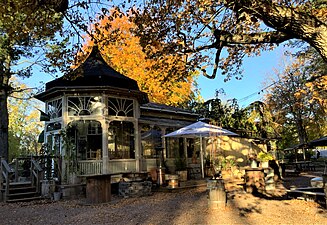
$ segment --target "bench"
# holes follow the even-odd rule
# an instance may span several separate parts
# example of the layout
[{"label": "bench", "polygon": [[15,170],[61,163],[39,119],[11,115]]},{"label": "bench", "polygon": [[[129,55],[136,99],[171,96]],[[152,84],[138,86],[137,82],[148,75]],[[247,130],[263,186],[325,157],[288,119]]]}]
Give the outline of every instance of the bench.
[{"label": "bench", "polygon": [[285,169],[285,175],[288,176],[299,176],[300,173],[301,172],[295,169]]}]

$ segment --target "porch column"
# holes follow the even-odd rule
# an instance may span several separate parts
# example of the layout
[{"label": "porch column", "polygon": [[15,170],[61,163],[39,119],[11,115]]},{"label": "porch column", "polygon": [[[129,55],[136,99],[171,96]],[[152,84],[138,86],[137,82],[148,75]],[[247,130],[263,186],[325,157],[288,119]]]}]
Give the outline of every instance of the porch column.
[{"label": "porch column", "polygon": [[[61,144],[60,145],[60,154],[62,158],[62,162],[61,169],[62,170],[61,175],[61,181],[64,181],[65,177],[65,175],[72,172],[73,171],[66,171],[68,170],[67,165],[69,162],[68,163],[66,157],[66,152],[67,150],[65,149],[62,137],[60,139]],[[66,132],[67,131],[68,119],[68,113],[67,100],[66,102],[67,97],[66,94],[64,94],[61,99],[62,103],[62,130],[63,128]],[[66,180],[67,183],[70,183],[68,182],[70,181]],[[46,137],[45,140],[46,142]]]},{"label": "porch column", "polygon": [[183,139],[183,143],[184,153],[186,161],[186,162],[187,167],[189,163],[188,163],[187,148],[187,138],[184,137]]},{"label": "porch column", "polygon": [[102,164],[103,162],[102,169],[102,174],[106,174],[110,172],[109,169],[109,165],[108,148],[108,122],[104,120],[101,120],[102,132]]},{"label": "porch column", "polygon": [[142,165],[141,161],[142,159],[141,154],[141,150],[140,145],[141,147],[141,143],[140,139],[141,135],[139,130],[138,121],[134,121],[136,122],[133,122],[134,126],[134,135],[135,145],[134,143],[135,151],[136,169],[136,171],[141,171],[142,169]]},{"label": "porch column", "polygon": [[[166,142],[166,138],[163,137],[162,140],[163,154],[163,160],[166,160],[167,155]],[[162,136],[166,134],[166,127],[165,127],[161,129],[162,133]]]}]

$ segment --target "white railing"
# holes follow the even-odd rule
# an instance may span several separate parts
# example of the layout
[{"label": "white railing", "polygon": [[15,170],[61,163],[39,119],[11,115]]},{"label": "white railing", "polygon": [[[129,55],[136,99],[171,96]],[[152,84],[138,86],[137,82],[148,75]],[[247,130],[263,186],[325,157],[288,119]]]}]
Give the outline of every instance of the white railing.
[{"label": "white railing", "polygon": [[[108,163],[108,168],[110,173],[114,173],[127,172],[136,171],[136,160],[134,159],[122,159],[118,160],[110,160]],[[79,169],[81,175],[87,175],[102,174],[103,163],[102,160],[81,160],[83,161],[78,161],[78,165]]]},{"label": "white railing", "polygon": [[78,161],[78,165],[80,173],[80,174],[84,175],[97,174],[102,174],[102,169],[103,165],[102,160],[84,160],[82,161]]}]

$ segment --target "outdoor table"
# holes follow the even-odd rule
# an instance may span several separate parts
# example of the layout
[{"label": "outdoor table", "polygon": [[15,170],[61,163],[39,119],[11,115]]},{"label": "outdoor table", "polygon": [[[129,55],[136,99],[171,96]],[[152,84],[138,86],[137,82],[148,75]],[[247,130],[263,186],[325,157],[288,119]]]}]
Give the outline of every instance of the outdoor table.
[{"label": "outdoor table", "polygon": [[115,175],[122,175],[123,179],[125,177],[131,179],[131,181],[137,181],[137,178],[142,178],[142,180],[146,177],[148,173],[146,172],[125,171],[125,172],[110,173],[106,174],[86,175],[81,175],[78,177],[86,178],[86,198],[88,203],[92,204],[103,203],[111,201],[111,177]]},{"label": "outdoor table", "polygon": [[111,201],[111,178],[112,174],[100,174],[98,175],[81,175],[81,177],[85,177],[86,179],[86,202],[92,204],[103,203]]}]

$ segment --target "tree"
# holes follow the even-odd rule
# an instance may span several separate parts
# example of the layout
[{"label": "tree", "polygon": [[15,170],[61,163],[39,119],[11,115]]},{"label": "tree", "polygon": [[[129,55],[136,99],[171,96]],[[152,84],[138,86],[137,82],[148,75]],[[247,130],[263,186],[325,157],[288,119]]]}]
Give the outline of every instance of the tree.
[{"label": "tree", "polygon": [[265,103],[260,101],[256,101],[247,106],[248,107],[241,108],[238,103],[236,99],[230,99],[225,102],[222,101],[221,96],[225,90],[221,89],[216,91],[216,98],[208,100],[203,103],[199,102],[193,105],[192,104],[192,109],[205,118],[210,120],[216,124],[225,128],[235,131],[244,136],[252,137],[269,138],[275,138],[279,137],[280,133],[280,125],[275,122],[273,117]]},{"label": "tree", "polygon": [[[218,68],[222,69],[222,74],[227,74],[226,81],[233,75],[240,79],[242,72],[241,68],[243,57],[257,55],[263,50],[271,50],[277,45],[291,39],[296,39],[311,45],[322,57],[327,63],[327,0],[316,1],[304,0],[250,0],[205,0],[171,1],[151,0],[146,2],[143,10],[134,10],[135,20],[139,27],[139,34],[142,38],[141,42],[144,46],[149,45],[155,46],[159,43],[166,42],[161,51],[171,51],[178,52],[188,55],[187,63],[190,69],[198,68],[202,70],[207,78],[215,78]],[[206,73],[206,66],[214,60],[212,76]]]},{"label": "tree", "polygon": [[210,99],[204,102],[199,102],[191,107],[196,110],[195,111],[204,118],[210,120],[219,126],[229,129],[234,130],[249,130],[252,125],[248,121],[248,116],[247,112],[240,108],[238,104],[236,99],[231,99],[223,102],[220,96],[224,94],[224,89],[219,89],[221,90],[216,90],[215,97],[214,99]]},{"label": "tree", "polygon": [[[320,99],[313,89],[310,89],[310,85],[308,85],[308,80],[312,79],[313,75],[311,70],[309,70],[310,60],[307,60],[303,57],[299,57],[281,71],[276,73],[276,83],[267,92],[265,100],[275,118],[276,122],[280,124],[282,128],[283,137],[286,138],[294,144],[299,143],[306,143],[311,139],[318,138],[326,132],[327,125],[326,116],[326,105],[325,100]],[[313,82],[318,84],[319,78]]]},{"label": "tree", "polygon": [[325,110],[325,113],[327,113],[327,65],[315,50],[311,48],[307,48],[309,49],[305,49],[305,51],[300,53],[297,57],[303,58],[303,59],[307,60],[304,70],[310,75],[305,85],[312,94],[312,100],[317,101],[322,105]]},{"label": "tree", "polygon": [[[158,59],[155,60],[147,57],[140,44],[140,38],[132,32],[137,28],[133,22],[129,21],[129,17],[123,13],[113,9],[108,17],[104,18],[94,25],[91,33],[93,33],[91,38],[96,41],[104,57],[108,64],[121,73],[137,81],[141,90],[149,94],[150,100],[157,103],[166,104],[176,106],[188,102],[195,94],[193,91],[196,84],[194,81],[195,73],[187,73],[183,60],[183,56],[176,54],[163,55]],[[90,41],[86,44],[91,48],[85,48],[88,53],[92,47],[94,41]],[[151,53],[158,51],[159,46],[152,48]]]},{"label": "tree", "polygon": [[19,156],[25,156],[29,154],[36,154],[40,147],[38,143],[38,137],[40,133],[42,126],[42,122],[39,121],[39,112],[34,106],[39,105],[31,99],[32,91],[31,89],[27,88],[25,84],[18,82],[14,79],[11,85],[13,87],[18,87],[21,91],[13,93],[8,100],[9,122],[9,160],[10,160]]},{"label": "tree", "polygon": [[68,0],[57,0],[53,1],[47,0],[43,1],[33,0],[28,0],[24,1],[18,0],[8,0],[0,6],[0,147],[0,156],[8,160],[8,114],[7,99],[15,90],[11,85],[10,80],[14,75],[22,77],[29,77],[31,74],[31,66],[25,68],[17,67],[19,60],[23,58],[31,58],[40,51],[32,47],[43,46],[48,41],[55,37],[56,32],[61,30],[62,26],[62,20],[63,16],[62,12],[66,10],[68,6]]}]

